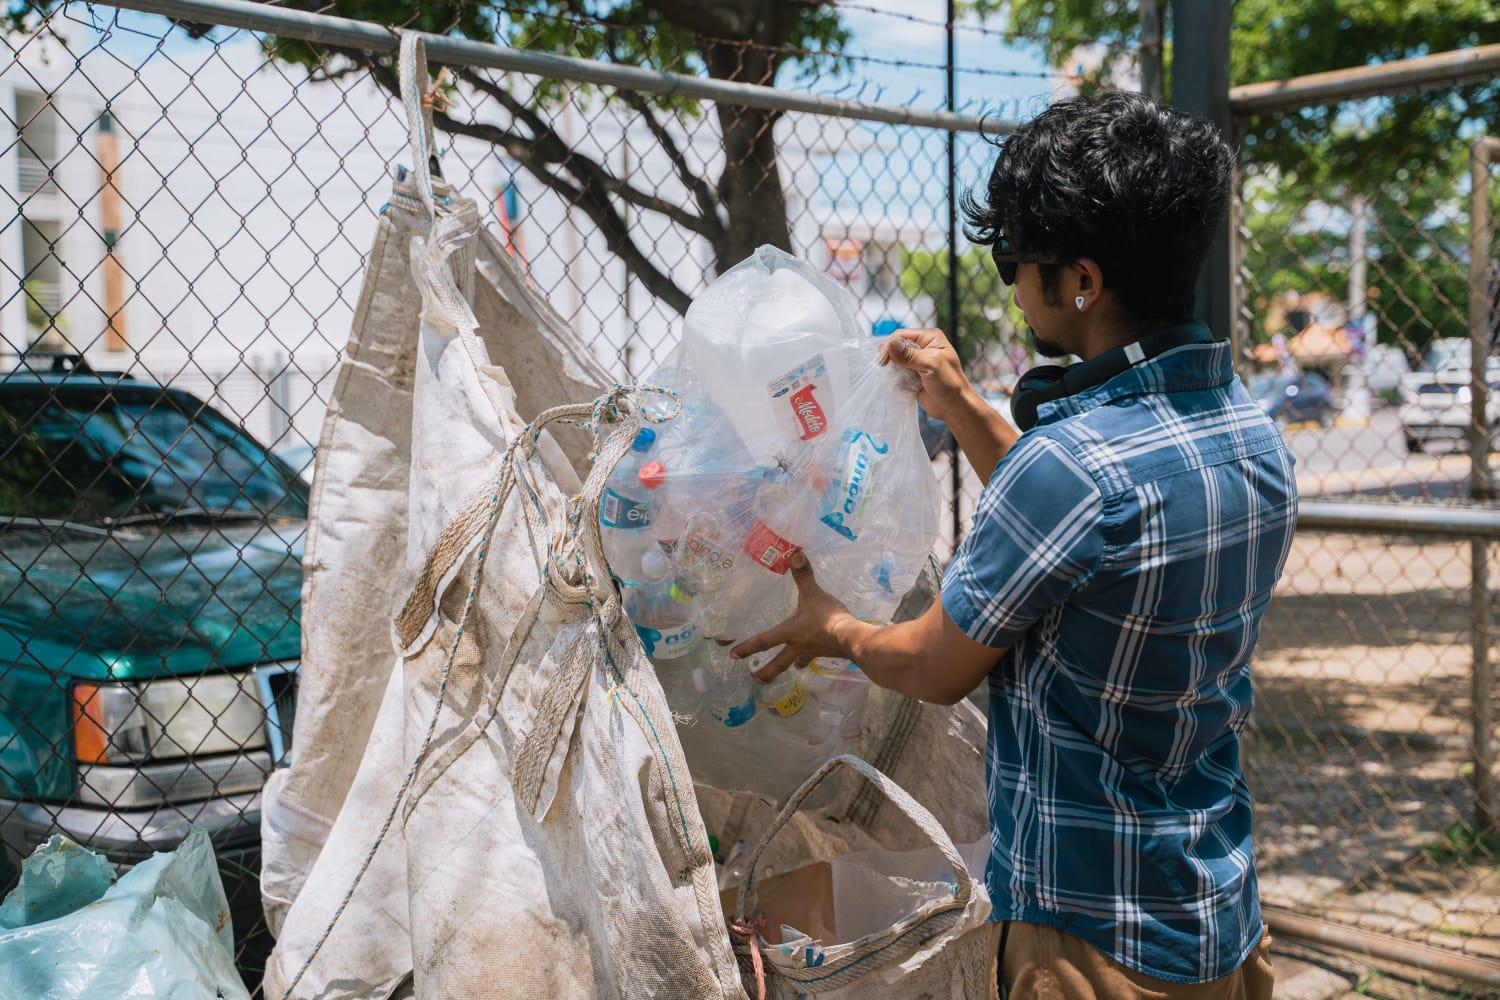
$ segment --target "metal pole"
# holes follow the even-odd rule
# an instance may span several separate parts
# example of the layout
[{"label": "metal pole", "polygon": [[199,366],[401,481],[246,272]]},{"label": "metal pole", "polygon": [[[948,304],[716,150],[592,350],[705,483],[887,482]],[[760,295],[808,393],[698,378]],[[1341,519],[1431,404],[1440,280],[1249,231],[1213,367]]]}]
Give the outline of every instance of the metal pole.
[{"label": "metal pole", "polygon": [[1405,965],[1417,969],[1434,972],[1467,982],[1500,987],[1500,964],[1381,934],[1353,928],[1264,904],[1261,913],[1267,926],[1278,937],[1294,938]]},{"label": "metal pole", "polygon": [[[1230,0],[1173,0],[1172,12],[1174,47],[1173,103],[1214,123],[1229,142],[1233,135],[1229,98]],[[1230,337],[1232,328],[1230,233],[1226,224],[1217,235],[1199,280],[1195,314],[1221,337]]]},{"label": "metal pole", "polygon": [[1391,504],[1339,501],[1305,500],[1298,505],[1297,530],[1406,535],[1463,539],[1500,540],[1500,508],[1485,506],[1464,506],[1416,503]]},{"label": "metal pole", "polygon": [[[1500,139],[1482,136],[1471,145],[1471,188],[1469,310],[1471,353],[1471,488],[1474,499],[1491,499],[1494,494],[1489,458],[1491,432],[1488,417],[1488,364],[1492,326],[1490,286],[1490,249],[1491,245],[1490,190],[1491,158],[1500,154]],[[1473,823],[1478,834],[1488,832],[1496,822],[1492,701],[1493,671],[1490,659],[1490,598],[1488,582],[1488,540],[1479,537],[1471,542],[1472,678],[1471,702],[1473,755]]]},{"label": "metal pole", "polygon": [[[419,31],[431,63],[470,66],[612,87],[637,92],[682,96],[745,107],[806,112],[819,115],[996,135],[1008,134],[1016,123],[999,119],[837,99],[804,92],[643,69]],[[115,0],[107,6],[145,12],[193,22],[241,28],[317,43],[350,47],[374,53],[396,54],[401,36],[395,28],[347,18],[316,14],[248,0]]]},{"label": "metal pole", "polygon": [[1164,30],[1161,0],[1138,0],[1140,33],[1140,41],[1138,52],[1141,93],[1157,101],[1162,101],[1164,94],[1163,65],[1163,48]]},{"label": "metal pole", "polygon": [[[946,135],[948,236],[947,259],[947,294],[950,335],[955,350],[961,352],[961,326],[959,316],[960,307],[958,277],[959,258],[958,249],[958,207],[956,153],[956,134],[950,130]],[[955,34],[956,0],[947,0],[945,25],[946,39],[946,108],[950,114],[956,113],[956,39]],[[952,495],[951,506],[953,547],[957,549],[962,533],[962,462],[956,436],[951,451],[950,483]]]},{"label": "metal pole", "polygon": [[1429,85],[1449,87],[1469,79],[1481,80],[1491,78],[1500,72],[1500,42],[1430,55],[1261,83],[1237,86],[1230,91],[1230,100],[1236,115],[1295,108],[1416,89]]}]

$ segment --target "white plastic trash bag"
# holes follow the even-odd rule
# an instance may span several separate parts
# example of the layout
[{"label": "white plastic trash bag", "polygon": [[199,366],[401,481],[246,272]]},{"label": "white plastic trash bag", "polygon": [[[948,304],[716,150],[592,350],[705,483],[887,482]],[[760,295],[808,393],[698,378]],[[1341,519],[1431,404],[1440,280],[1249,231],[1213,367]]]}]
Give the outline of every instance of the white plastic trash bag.
[{"label": "white plastic trash bag", "polygon": [[195,827],[176,851],[152,855],[118,878],[108,860],[57,834],[25,860],[20,881],[0,906],[0,997],[92,1000],[99,998],[215,997],[230,1000],[250,997],[235,968],[233,928],[209,835]]}]

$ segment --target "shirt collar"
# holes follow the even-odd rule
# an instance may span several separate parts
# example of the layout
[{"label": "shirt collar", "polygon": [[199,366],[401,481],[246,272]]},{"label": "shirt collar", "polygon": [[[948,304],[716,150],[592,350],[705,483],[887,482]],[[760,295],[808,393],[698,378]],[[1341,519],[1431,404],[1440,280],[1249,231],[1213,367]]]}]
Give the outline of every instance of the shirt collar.
[{"label": "shirt collar", "polygon": [[[1188,344],[1139,363],[1101,384],[1060,399],[1043,403],[1038,409],[1037,427],[1082,413],[1122,398],[1146,393],[1202,390],[1221,386],[1233,378],[1231,349],[1227,341],[1215,341],[1211,343]],[[1179,325],[1184,328],[1198,328],[1206,332],[1206,325],[1195,321]]]}]

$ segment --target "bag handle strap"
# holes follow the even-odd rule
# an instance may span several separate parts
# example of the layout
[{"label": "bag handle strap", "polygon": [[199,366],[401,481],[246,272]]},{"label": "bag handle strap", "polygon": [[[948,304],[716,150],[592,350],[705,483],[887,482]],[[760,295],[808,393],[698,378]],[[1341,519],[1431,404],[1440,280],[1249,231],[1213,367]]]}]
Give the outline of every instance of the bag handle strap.
[{"label": "bag handle strap", "polygon": [[[526,495],[525,499],[542,513],[538,520],[544,532],[547,524],[540,488],[533,477],[531,462],[539,435],[552,423],[570,423],[591,428],[596,442],[589,473],[578,495],[568,500],[568,531],[582,536],[580,557],[604,564],[603,546],[597,512],[607,478],[628,450],[642,422],[662,420],[643,413],[638,401],[643,394],[654,393],[675,401],[675,394],[657,387],[617,385],[590,403],[557,405],[538,415],[516,438],[499,470],[469,494],[430,548],[413,586],[394,621],[400,648],[407,651],[420,638],[433,613],[442,583],[478,538],[492,504],[502,503],[518,483]],[[551,581],[566,597],[576,597],[587,583],[570,584],[563,574]],[[557,558],[552,539],[544,538],[546,559]]]},{"label": "bag handle strap", "polygon": [[734,923],[745,925],[747,912],[756,902],[756,885],[760,858],[776,834],[787,824],[806,798],[834,771],[847,767],[863,776],[916,825],[919,830],[937,847],[957,879],[955,894],[948,906],[957,909],[966,907],[973,893],[974,881],[950,837],[932,814],[899,785],[873,766],[857,756],[847,754],[830,758],[792,795],[765,832],[749,858],[746,881],[741,886],[735,910]]},{"label": "bag handle strap", "polygon": [[400,89],[408,124],[410,149],[413,160],[412,172],[418,191],[430,217],[436,216],[436,201],[432,186],[432,171],[436,162],[436,147],[431,110],[422,106],[422,100],[430,81],[425,51],[425,43],[420,34],[408,31],[400,31],[399,67]]}]

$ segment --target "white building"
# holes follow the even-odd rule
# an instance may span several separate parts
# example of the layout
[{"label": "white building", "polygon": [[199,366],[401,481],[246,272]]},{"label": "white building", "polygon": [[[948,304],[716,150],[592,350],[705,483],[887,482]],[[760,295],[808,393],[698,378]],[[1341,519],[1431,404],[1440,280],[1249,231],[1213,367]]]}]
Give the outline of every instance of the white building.
[{"label": "white building", "polygon": [[[242,32],[219,44],[173,34],[163,43],[119,30],[105,41],[72,20],[52,19],[68,39],[11,39],[20,56],[0,68],[0,368],[9,369],[26,350],[81,352],[96,369],[130,370],[197,391],[272,445],[316,440],[323,409],[318,393],[347,335],[364,263],[395,164],[410,162],[401,107],[363,77],[310,83],[303,68],[267,61],[255,39]],[[886,170],[890,128],[787,115],[780,149],[795,249],[832,270],[848,269],[867,321],[930,322],[931,303],[907,303],[899,290],[900,249],[943,240],[942,179],[919,167],[903,176]],[[646,373],[676,341],[679,318],[632,281],[582,214],[521,172],[515,179],[525,211],[519,235],[532,280],[619,375]],[[638,121],[596,103],[561,113],[558,128],[576,145],[662,198],[689,201],[670,164]],[[658,216],[631,210],[628,219],[651,256],[691,295],[711,277],[707,247]],[[443,155],[444,174],[468,194],[492,204],[513,168],[489,145],[461,138]],[[689,154],[711,179],[722,154],[711,116],[692,127]],[[940,163],[941,133],[905,130],[903,155]],[[460,105],[453,114],[486,118],[485,108]]]}]

